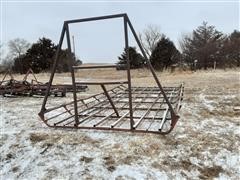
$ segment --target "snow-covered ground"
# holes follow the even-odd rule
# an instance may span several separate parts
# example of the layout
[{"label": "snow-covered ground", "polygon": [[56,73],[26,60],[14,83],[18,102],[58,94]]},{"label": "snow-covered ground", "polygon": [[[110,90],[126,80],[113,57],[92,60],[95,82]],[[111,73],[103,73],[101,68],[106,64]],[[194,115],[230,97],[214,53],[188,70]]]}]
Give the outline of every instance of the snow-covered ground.
[{"label": "snow-covered ground", "polygon": [[[166,136],[150,134],[141,134],[84,130],[64,130],[48,128],[40,121],[37,115],[40,109],[43,99],[30,97],[8,98],[0,97],[1,111],[0,167],[0,179],[119,179],[232,179],[240,179],[240,111],[235,107],[240,107],[240,74],[236,71],[204,72],[185,74],[165,75],[161,77],[164,85],[177,83],[185,81],[185,89],[183,105],[180,114],[181,118],[172,133]],[[50,98],[49,101],[62,103],[70,99],[70,95],[65,98]],[[146,83],[149,77],[136,77],[138,83]]]}]

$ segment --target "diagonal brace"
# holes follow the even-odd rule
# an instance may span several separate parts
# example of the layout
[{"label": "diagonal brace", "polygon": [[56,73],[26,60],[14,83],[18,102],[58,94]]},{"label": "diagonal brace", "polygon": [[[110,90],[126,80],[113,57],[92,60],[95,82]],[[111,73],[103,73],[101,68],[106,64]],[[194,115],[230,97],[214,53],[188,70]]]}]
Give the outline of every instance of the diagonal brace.
[{"label": "diagonal brace", "polygon": [[119,114],[113,102],[106,89],[104,85],[102,84],[101,83],[102,90],[103,88],[104,93],[109,101],[117,116],[119,117]]}]

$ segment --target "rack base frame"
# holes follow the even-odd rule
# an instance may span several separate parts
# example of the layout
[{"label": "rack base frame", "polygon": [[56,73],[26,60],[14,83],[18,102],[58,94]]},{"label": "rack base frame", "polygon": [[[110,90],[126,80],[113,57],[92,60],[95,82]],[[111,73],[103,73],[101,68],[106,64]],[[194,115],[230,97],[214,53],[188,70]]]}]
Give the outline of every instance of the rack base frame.
[{"label": "rack base frame", "polygon": [[[78,115],[79,121],[76,125],[74,113],[74,102],[69,103],[54,107],[50,109],[46,109],[45,112],[39,113],[39,115],[45,124],[50,127],[57,128],[89,129],[101,130],[122,131],[138,132],[162,134],[167,134],[171,132],[178,120],[179,116],[172,117],[169,109],[160,90],[156,87],[132,87],[133,120],[134,124],[132,129],[130,125],[128,101],[128,89],[125,85],[120,85],[108,91],[107,92],[111,99],[110,102],[105,92],[82,99],[78,99]],[[164,87],[164,90],[176,112],[180,111],[184,88],[182,84],[178,87]],[[114,106],[112,106],[111,101],[113,102]]]}]

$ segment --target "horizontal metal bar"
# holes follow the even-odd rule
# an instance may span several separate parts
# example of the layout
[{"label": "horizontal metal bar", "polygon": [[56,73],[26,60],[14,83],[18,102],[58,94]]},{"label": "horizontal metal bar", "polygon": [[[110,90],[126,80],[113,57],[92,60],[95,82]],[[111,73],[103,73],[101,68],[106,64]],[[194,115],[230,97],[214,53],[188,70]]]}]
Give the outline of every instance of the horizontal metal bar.
[{"label": "horizontal metal bar", "polygon": [[73,69],[91,69],[106,68],[115,68],[118,66],[116,65],[100,65],[96,66],[98,65],[95,65],[91,66],[73,66],[72,65]]},{"label": "horizontal metal bar", "polygon": [[101,16],[96,17],[84,18],[80,19],[68,20],[64,22],[68,24],[73,23],[77,23],[91,21],[103,20],[105,19],[120,18],[126,16],[125,12],[124,14],[117,14],[113,15]]},{"label": "horizontal metal bar", "polygon": [[100,121],[93,125],[95,127],[102,123],[104,121],[115,113],[114,111],[113,113],[112,113],[107,116],[103,117]]},{"label": "horizontal metal bar", "polygon": [[60,125],[62,126],[51,126],[49,127],[60,128],[65,128],[74,129],[72,128],[77,129],[86,129],[90,130],[88,129],[101,130],[112,130],[116,131],[129,132],[147,133],[160,134],[164,135],[169,133],[170,131],[165,132],[157,131],[151,131],[147,130],[149,131],[139,129],[135,129],[119,128],[103,127],[94,127],[80,126],[74,127],[76,126],[66,126]]},{"label": "horizontal metal bar", "polygon": [[116,121],[112,124],[111,123],[111,128],[112,128],[118,124],[121,120],[129,114],[129,112],[126,113]]},{"label": "horizontal metal bar", "polygon": [[[163,111],[167,108],[151,108],[151,111]],[[148,108],[144,108],[139,107],[135,108],[135,111],[142,110],[140,111],[148,110]],[[117,110],[127,110],[130,108],[126,107],[116,107]],[[108,109],[112,109],[112,107],[108,106],[109,107],[104,107],[104,108]],[[103,107],[98,107],[99,106],[93,108],[99,108],[99,109]],[[161,103],[159,104],[163,103],[162,102],[158,102],[157,104]],[[156,105],[156,103],[154,104]]]},{"label": "horizontal metal bar", "polygon": [[91,81],[87,82],[81,81],[83,82],[76,82],[76,84],[92,85],[96,85],[109,84],[126,84],[129,82],[125,81],[101,81],[89,82]]},{"label": "horizontal metal bar", "polygon": [[[117,122],[120,118],[124,117],[128,119],[130,116],[128,114],[130,113],[126,113],[126,114],[121,115],[123,116],[119,115],[121,116],[119,117],[115,115],[112,115],[111,118],[116,119],[117,119]],[[102,118],[106,117],[106,115],[102,115],[94,114],[94,115],[90,117],[95,118]],[[152,120],[154,118],[151,116],[145,116],[144,119],[148,120]],[[158,116],[159,117],[155,117],[154,120],[159,121],[163,119],[162,117]],[[88,117],[93,114],[83,114],[85,115],[80,115],[78,116],[84,117]],[[141,116],[133,116],[133,119],[137,119],[141,118]],[[171,118],[166,118],[166,120],[171,120]],[[75,120],[71,121],[74,122],[74,121]]]},{"label": "horizontal metal bar", "polygon": [[[50,108],[45,110],[44,113],[47,113],[60,108],[65,107],[63,106],[73,105],[73,101],[65,104],[64,104],[54,107]],[[77,100],[77,102],[79,102],[83,100],[83,101],[85,100],[89,100],[90,98],[94,98],[98,96],[100,96],[105,97],[104,93],[99,93],[88,97]],[[115,87],[112,89],[108,91],[112,91],[116,89],[121,89],[117,91],[119,91],[123,90],[120,88],[122,85]],[[87,104],[94,102],[92,101],[88,103]]]}]

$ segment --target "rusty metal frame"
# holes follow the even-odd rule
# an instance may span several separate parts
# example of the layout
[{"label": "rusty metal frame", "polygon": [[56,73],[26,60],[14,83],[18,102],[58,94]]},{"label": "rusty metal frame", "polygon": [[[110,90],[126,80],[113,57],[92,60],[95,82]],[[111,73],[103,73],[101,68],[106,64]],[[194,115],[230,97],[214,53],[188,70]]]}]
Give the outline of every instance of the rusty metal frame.
[{"label": "rusty metal frame", "polygon": [[[171,132],[179,118],[177,113],[180,108],[180,103],[182,99],[183,91],[183,85],[176,87],[163,88],[148,58],[127,15],[128,14],[115,14],[117,15],[112,15],[88,18],[71,20],[65,21],[63,25],[58,47],[47,89],[39,115],[45,124],[51,127],[88,129],[111,130],[123,131],[146,132],[164,134]],[[73,90],[73,101],[70,103],[47,109],[46,105],[48,98],[47,94],[49,94],[52,84],[54,76],[59,59],[59,54],[65,37],[67,41],[68,56],[72,59],[71,52],[72,54],[70,38],[69,24],[110,19],[114,18],[122,18],[124,27],[125,46],[127,57],[127,81],[101,82],[97,81],[93,82],[77,82],[75,76],[75,69],[82,69],[107,68],[115,68],[115,65],[97,66],[74,66],[74,64],[68,64],[71,71]],[[132,87],[129,54],[128,31],[130,30],[134,37],[144,58],[146,59],[147,65],[152,74],[155,81],[156,81],[157,87]],[[104,92],[85,99],[77,99],[76,88],[76,84],[93,85],[100,85]],[[161,124],[156,130],[150,130],[151,125],[146,129],[139,128],[140,125],[149,120],[152,119],[152,123],[156,121]],[[125,127],[116,127],[127,117],[129,126]],[[121,84],[107,92],[105,86],[110,84]],[[97,122],[91,125],[92,124],[82,125],[88,121],[94,121],[96,118],[102,118]],[[102,123],[109,122],[117,118],[117,120],[106,126],[100,126]],[[143,116],[136,116],[136,111],[144,111]],[[138,103],[135,102],[140,95],[144,95]],[[148,106],[142,109],[138,106],[144,104],[148,104]],[[168,129],[163,128],[167,122],[170,122]],[[155,100],[145,101],[146,99],[150,99],[154,94]],[[124,105],[120,107],[117,106],[123,101],[126,101]],[[65,116],[66,114],[69,115],[61,120],[57,119],[61,116]],[[149,117],[149,115],[154,111],[157,115]],[[62,111],[58,114],[54,113],[55,110]],[[91,101],[90,104],[84,101]],[[50,117],[47,115],[53,113]],[[143,93],[139,93],[138,89],[142,92]],[[159,104],[158,108],[154,107]],[[109,102],[110,106],[106,106]]]},{"label": "rusty metal frame", "polygon": [[[46,89],[48,88],[48,85],[42,82],[38,81],[32,69],[30,68],[24,76],[22,80],[16,80],[12,74],[11,70],[6,71],[6,72],[3,77],[2,81],[0,81],[0,95],[2,95],[6,97],[25,96],[32,96],[37,95],[38,97],[41,96],[45,96]],[[73,92],[73,86],[70,84],[55,84],[57,85],[52,85],[51,88],[50,93],[47,95],[53,95],[56,97],[65,97],[67,92]],[[87,86],[77,85],[76,91],[79,92],[85,91],[87,88]],[[27,81],[28,78],[31,73],[33,77],[34,78],[30,80],[32,81]],[[10,78],[6,79],[7,76],[11,77]]]}]

